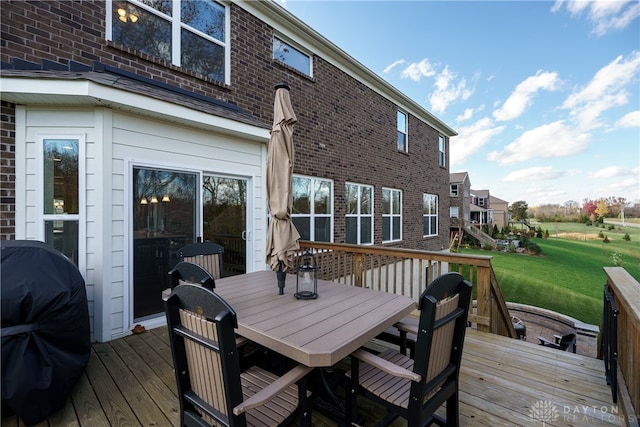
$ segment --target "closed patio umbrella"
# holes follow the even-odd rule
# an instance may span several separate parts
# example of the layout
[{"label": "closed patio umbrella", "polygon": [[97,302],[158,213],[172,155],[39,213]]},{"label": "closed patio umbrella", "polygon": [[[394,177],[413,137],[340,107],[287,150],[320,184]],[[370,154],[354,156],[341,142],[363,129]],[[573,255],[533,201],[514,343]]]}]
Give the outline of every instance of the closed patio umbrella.
[{"label": "closed patio umbrella", "polygon": [[299,248],[299,234],[291,220],[292,204],[292,179],[294,159],[293,134],[293,127],[297,120],[291,105],[289,94],[290,88],[286,83],[276,85],[274,108],[274,117],[268,149],[266,180],[267,200],[271,218],[268,229],[266,251],[266,261],[270,266],[272,270],[277,272],[279,294],[283,294],[286,267],[293,267],[293,260],[295,253]]}]

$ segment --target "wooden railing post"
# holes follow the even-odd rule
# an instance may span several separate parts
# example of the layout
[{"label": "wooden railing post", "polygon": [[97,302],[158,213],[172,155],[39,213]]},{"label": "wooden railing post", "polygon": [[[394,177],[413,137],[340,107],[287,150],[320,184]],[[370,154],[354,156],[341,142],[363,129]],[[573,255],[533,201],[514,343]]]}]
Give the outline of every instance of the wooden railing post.
[{"label": "wooden railing post", "polygon": [[477,330],[485,332],[491,332],[491,324],[490,324],[492,304],[491,303],[491,292],[490,279],[491,267],[486,267],[478,266],[477,271],[477,321],[478,319]]},{"label": "wooden railing post", "polygon": [[363,263],[364,254],[354,254],[353,259],[353,268],[354,286],[359,287],[363,287],[363,278],[365,273],[364,270],[364,261]]}]

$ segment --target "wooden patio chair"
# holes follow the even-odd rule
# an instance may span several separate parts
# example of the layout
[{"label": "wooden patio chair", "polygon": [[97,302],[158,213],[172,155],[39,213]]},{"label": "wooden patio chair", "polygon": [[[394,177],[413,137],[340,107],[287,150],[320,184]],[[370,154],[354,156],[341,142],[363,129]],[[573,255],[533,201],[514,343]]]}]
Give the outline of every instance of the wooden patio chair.
[{"label": "wooden patio chair", "polygon": [[279,426],[295,420],[298,412],[300,425],[311,426],[311,418],[307,395],[306,376],[313,369],[299,364],[280,377],[254,365],[241,373],[235,338],[237,319],[234,311],[219,295],[201,286],[187,283],[176,286],[164,301],[179,397],[181,426],[244,426],[248,425]]},{"label": "wooden patio chair", "polygon": [[211,273],[214,279],[218,279],[223,277],[223,257],[224,249],[222,245],[207,241],[189,244],[181,248],[177,251],[178,260],[192,262],[201,266]]},{"label": "wooden patio chair", "polygon": [[[457,426],[459,422],[458,397],[458,381],[472,285],[457,273],[447,273],[434,280],[421,296],[419,328],[412,331],[417,337],[414,359],[390,348],[377,355],[363,349],[356,350],[351,357],[351,370],[346,374],[350,379],[349,389],[346,394],[347,423],[352,421],[357,411],[356,401],[359,394],[386,407],[389,413],[378,425],[387,425],[399,417],[406,419],[409,426],[423,426],[435,422],[439,425]],[[436,415],[435,411],[446,401],[446,421]]]},{"label": "wooden patio chair", "polygon": [[554,340],[552,341],[538,335],[539,344],[548,347],[564,351],[570,350],[574,353],[576,353],[576,333],[571,333],[562,336],[558,335],[554,335]]}]

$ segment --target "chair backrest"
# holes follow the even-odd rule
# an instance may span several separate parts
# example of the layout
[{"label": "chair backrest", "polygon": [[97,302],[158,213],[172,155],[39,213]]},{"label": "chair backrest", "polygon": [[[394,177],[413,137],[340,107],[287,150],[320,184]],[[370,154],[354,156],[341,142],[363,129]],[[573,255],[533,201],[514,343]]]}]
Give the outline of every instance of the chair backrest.
[{"label": "chair backrest", "polygon": [[562,336],[559,342],[559,346],[564,350],[568,349],[570,345],[575,345],[576,343],[576,334],[572,333]]},{"label": "chair backrest", "polygon": [[228,426],[246,425],[245,415],[235,416],[232,409],[243,401],[239,361],[235,338],[235,332],[237,321],[235,312],[221,297],[210,290],[198,285],[188,284],[180,284],[164,301],[180,404],[181,425],[195,425],[203,419],[209,424]]},{"label": "chair backrest", "polygon": [[173,269],[168,272],[171,278],[171,288],[174,288],[180,284],[187,283],[198,284],[212,291],[215,287],[215,281],[213,276],[205,268],[198,264],[187,261],[181,261]]},{"label": "chair backrest", "polygon": [[419,306],[421,311],[414,358],[414,371],[422,376],[422,381],[412,383],[409,413],[415,411],[416,415],[423,410],[422,405],[426,398],[432,393],[447,382],[453,382],[457,386],[464,339],[467,323],[467,316],[471,298],[472,285],[457,273],[445,273],[434,280],[421,295]]},{"label": "chair backrest", "polygon": [[203,242],[199,242],[187,245],[181,248],[177,252],[177,257],[182,261],[187,261],[195,263],[201,266],[211,273],[212,276],[216,279],[222,278],[223,272],[223,257],[224,249],[221,245],[208,241]]}]

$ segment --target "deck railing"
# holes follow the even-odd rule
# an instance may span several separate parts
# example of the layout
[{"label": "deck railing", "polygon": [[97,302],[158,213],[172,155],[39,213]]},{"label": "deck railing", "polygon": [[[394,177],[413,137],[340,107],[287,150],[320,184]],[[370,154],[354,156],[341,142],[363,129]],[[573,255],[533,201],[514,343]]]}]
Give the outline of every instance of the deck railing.
[{"label": "deck railing", "polygon": [[[640,411],[640,283],[621,267],[605,267],[604,270],[607,276],[607,287],[613,298],[618,312],[617,317],[617,362],[618,372],[612,372],[611,375],[618,375],[617,388],[618,402],[626,413],[628,419],[634,419],[637,425],[638,421],[637,417]],[[620,375],[624,381],[620,380]]]},{"label": "deck railing", "polygon": [[514,338],[518,338],[501,291],[492,268],[490,256],[477,256],[454,253],[436,252],[375,246],[364,246],[349,244],[300,241],[301,250],[308,250],[315,256],[319,269],[319,278],[353,286],[364,287],[409,296],[417,302],[426,284],[441,274],[450,271],[457,271],[473,284],[477,305],[476,311],[469,314],[469,321],[477,325],[478,330]]}]

